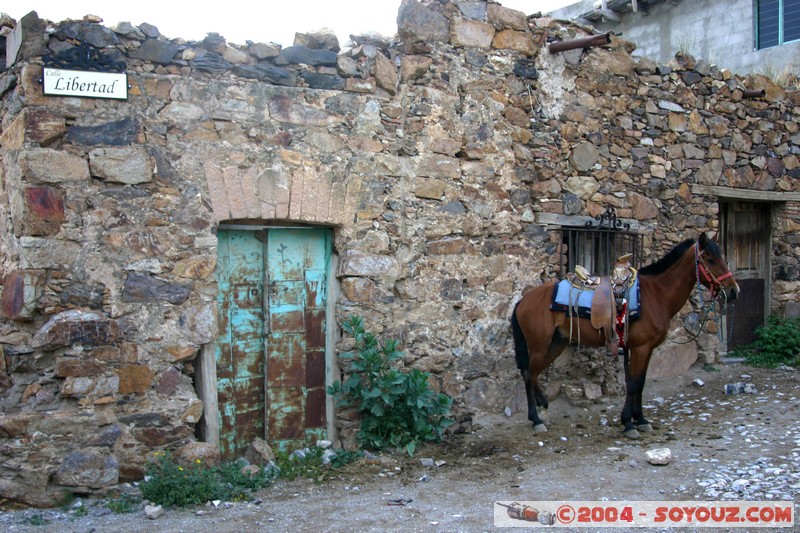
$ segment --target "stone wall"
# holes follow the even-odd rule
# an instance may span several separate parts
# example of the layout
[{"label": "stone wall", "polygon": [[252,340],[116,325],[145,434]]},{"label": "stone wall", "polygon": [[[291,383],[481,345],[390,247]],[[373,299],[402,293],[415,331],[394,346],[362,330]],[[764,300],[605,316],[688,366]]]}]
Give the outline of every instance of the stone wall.
[{"label": "stone wall", "polygon": [[[775,205],[774,256],[773,311],[798,298],[798,173],[800,96],[757,76],[743,79],[690,57],[676,57],[668,66],[631,58],[633,44],[616,38],[607,46],[550,55],[547,42],[587,36],[587,28],[478,1],[420,3],[402,0],[395,40],[357,37],[355,46],[341,52],[335,35],[298,35],[297,45],[283,49],[272,44],[231,45],[216,34],[199,43],[165,38],[153,25],[106,27],[93,20],[48,23],[33,13],[16,22],[6,20],[8,67],[0,76],[0,218],[0,275],[3,281],[0,356],[0,498],[32,505],[52,505],[65,489],[80,493],[102,492],[118,482],[139,479],[151,451],[196,449],[195,427],[204,409],[192,382],[198,355],[216,336],[216,230],[220,222],[314,224],[333,228],[339,289],[334,311],[337,321],[358,313],[371,331],[401,340],[406,365],[432,372],[435,387],[455,396],[457,417],[519,408],[524,395],[513,359],[508,318],[523,289],[559,274],[561,261],[560,215],[589,219],[611,206],[642,233],[646,263],[659,258],[682,239],[718,229],[716,187],[781,195],[794,201]],[[83,40],[127,64],[129,95],[127,102],[42,96],[42,55],[68,49]],[[590,351],[572,354],[544,376],[550,391],[581,402],[620,393],[619,362]],[[697,346],[707,361],[715,360],[716,336],[704,335]],[[742,87],[766,89],[764,99],[742,99]],[[353,425],[342,419],[340,437],[351,442]]]}]

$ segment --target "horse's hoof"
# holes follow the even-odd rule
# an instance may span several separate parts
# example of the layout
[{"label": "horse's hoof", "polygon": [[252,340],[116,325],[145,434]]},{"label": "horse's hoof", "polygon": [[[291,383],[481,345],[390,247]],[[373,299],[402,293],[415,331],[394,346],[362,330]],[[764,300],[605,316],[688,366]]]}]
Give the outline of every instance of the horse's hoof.
[{"label": "horse's hoof", "polygon": [[533,429],[535,433],[542,433],[547,432],[547,427],[543,424],[537,424],[533,426]]},{"label": "horse's hoof", "polygon": [[647,433],[653,431],[653,429],[650,423],[644,423],[636,426],[636,430],[640,432]]},{"label": "horse's hoof", "polygon": [[638,439],[640,438],[640,434],[638,430],[635,428],[633,428],[628,430],[624,431],[624,436],[630,439]]},{"label": "horse's hoof", "polygon": [[539,415],[543,422],[546,423],[548,422],[549,418],[547,409],[541,409]]}]

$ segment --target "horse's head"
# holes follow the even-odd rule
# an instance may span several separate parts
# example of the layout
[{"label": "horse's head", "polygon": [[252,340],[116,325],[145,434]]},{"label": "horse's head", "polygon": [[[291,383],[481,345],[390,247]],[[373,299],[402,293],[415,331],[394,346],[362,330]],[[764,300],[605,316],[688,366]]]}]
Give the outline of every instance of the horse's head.
[{"label": "horse's head", "polygon": [[729,268],[719,245],[713,240],[708,238],[705,233],[701,233],[697,245],[696,257],[698,278],[699,282],[710,290],[715,297],[723,290],[727,300],[732,301],[737,299],[740,290]]}]

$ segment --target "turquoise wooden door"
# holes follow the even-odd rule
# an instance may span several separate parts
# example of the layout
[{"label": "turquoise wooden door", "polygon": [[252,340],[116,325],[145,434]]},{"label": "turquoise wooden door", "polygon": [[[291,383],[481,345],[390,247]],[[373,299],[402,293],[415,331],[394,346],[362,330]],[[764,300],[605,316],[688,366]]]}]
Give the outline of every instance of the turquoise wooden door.
[{"label": "turquoise wooden door", "polygon": [[217,270],[220,331],[216,346],[217,386],[221,455],[226,459],[233,459],[242,455],[254,438],[258,437],[282,448],[302,443],[305,437],[324,438],[326,425],[325,356],[327,289],[331,244],[330,231],[323,229],[269,229],[256,231],[219,229]]},{"label": "turquoise wooden door", "polygon": [[326,230],[275,229],[268,232],[268,323],[267,344],[269,355],[267,366],[267,393],[268,441],[283,448],[301,444],[305,438],[324,438],[326,422],[325,359],[327,280],[330,264],[330,233]]}]

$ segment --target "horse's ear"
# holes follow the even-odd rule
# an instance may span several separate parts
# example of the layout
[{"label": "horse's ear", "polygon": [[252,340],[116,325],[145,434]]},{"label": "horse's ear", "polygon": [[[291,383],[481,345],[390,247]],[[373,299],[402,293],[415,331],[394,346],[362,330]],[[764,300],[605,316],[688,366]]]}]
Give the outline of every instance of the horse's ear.
[{"label": "horse's ear", "polygon": [[704,247],[706,243],[707,239],[707,236],[705,232],[701,232],[699,238],[699,245],[702,247]]}]

